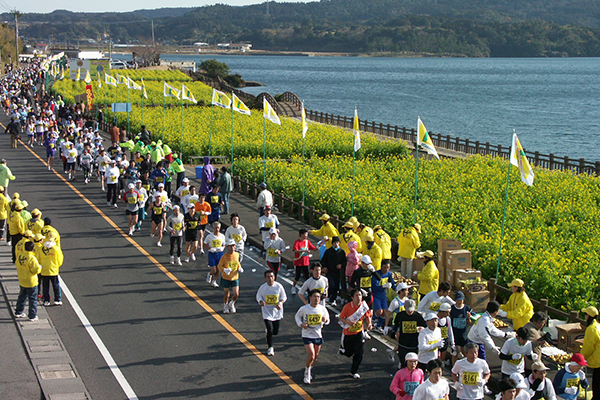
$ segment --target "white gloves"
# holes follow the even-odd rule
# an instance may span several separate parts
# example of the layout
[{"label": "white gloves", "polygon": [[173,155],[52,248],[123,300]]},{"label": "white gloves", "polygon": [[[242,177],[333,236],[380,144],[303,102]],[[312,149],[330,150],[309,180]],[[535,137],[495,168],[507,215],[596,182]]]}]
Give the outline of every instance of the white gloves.
[{"label": "white gloves", "polygon": [[521,354],[517,353],[516,353],[512,355],[512,359],[515,360],[520,360],[522,356]]},{"label": "white gloves", "polygon": [[240,266],[238,269],[239,273],[243,273],[244,271],[244,269]]},{"label": "white gloves", "polygon": [[384,326],[384,334],[387,336],[389,333],[391,329],[391,327],[390,326],[386,326],[385,328]]},{"label": "white gloves", "polygon": [[439,348],[443,347],[444,343],[444,342],[445,341],[442,340],[438,341],[435,345],[435,347]]},{"label": "white gloves", "polygon": [[507,332],[506,334],[506,338],[511,339],[516,337],[516,332],[512,331],[514,332]]},{"label": "white gloves", "polygon": [[503,317],[507,317],[507,312],[503,310],[499,310],[498,312],[498,316]]},{"label": "white gloves", "polygon": [[456,356],[458,355],[458,351],[456,347],[454,346],[452,346],[451,349],[451,354],[452,356]]},{"label": "white gloves", "polygon": [[381,286],[384,287],[382,288],[388,289],[392,287],[392,284],[391,283],[387,283]]},{"label": "white gloves", "polygon": [[501,351],[501,348],[496,346],[495,346],[491,349],[497,354],[495,355],[499,355]]},{"label": "white gloves", "polygon": [[400,262],[401,262],[401,257],[397,257],[397,261]]},{"label": "white gloves", "polygon": [[373,266],[374,265],[369,264],[371,265],[368,265],[368,270],[372,272],[375,272],[375,270]]},{"label": "white gloves", "polygon": [[230,268],[225,268],[223,271],[228,275],[232,272],[232,269]]},{"label": "white gloves", "polygon": [[578,390],[578,388],[573,386],[574,387],[571,387],[565,388],[565,393],[572,395],[576,395]]},{"label": "white gloves", "polygon": [[462,383],[458,382],[455,383],[455,388],[457,391],[462,390],[464,385]]},{"label": "white gloves", "polygon": [[482,388],[487,384],[487,380],[483,379],[479,379],[477,383],[477,386],[481,388]]},{"label": "white gloves", "polygon": [[534,361],[534,362],[538,360],[539,357],[538,354],[534,353],[531,354],[532,361]]}]

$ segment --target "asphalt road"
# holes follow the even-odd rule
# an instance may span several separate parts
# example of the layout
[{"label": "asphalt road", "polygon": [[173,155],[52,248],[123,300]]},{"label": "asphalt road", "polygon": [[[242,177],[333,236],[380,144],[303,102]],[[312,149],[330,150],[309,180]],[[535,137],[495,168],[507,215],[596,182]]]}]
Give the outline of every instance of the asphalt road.
[{"label": "asphalt road", "polygon": [[[264,261],[244,260],[245,273],[241,277],[241,296],[236,304],[238,314],[222,315],[222,290],[209,287],[205,281],[207,269],[205,256],[179,267],[168,264],[168,239],[163,240],[163,248],[156,247],[154,238],[150,238],[148,220],[132,239],[126,236],[127,223],[124,207],[113,209],[106,206],[105,196],[96,180],[84,186],[81,175],[71,185],[65,181],[60,161],[55,171],[48,171],[42,161],[34,156],[45,157],[45,149],[37,146],[29,150],[20,144],[17,150],[10,149],[9,135],[3,135],[0,141],[0,151],[17,179],[9,184],[10,195],[16,191],[30,204],[29,209],[38,208],[51,219],[61,235],[61,244],[66,259],[59,273],[139,399],[197,398],[210,399],[280,399],[311,398],[317,399],[394,398],[388,389],[395,367],[386,359],[384,346],[372,339],[366,343],[364,361],[360,368],[361,380],[350,378],[350,360],[337,354],[341,330],[331,312],[332,323],[324,329],[325,344],[314,372],[316,377],[311,385],[302,383],[305,355],[299,329],[293,321],[294,314],[302,304],[298,297],[290,295],[290,284],[283,282],[289,297],[280,334],[275,339],[275,357],[266,357],[263,321],[254,295],[263,281]],[[127,397],[68,301],[61,307],[49,307],[49,314],[93,399],[122,399]],[[6,126],[7,120],[3,114],[0,120]],[[249,255],[256,260],[256,254]]]}]

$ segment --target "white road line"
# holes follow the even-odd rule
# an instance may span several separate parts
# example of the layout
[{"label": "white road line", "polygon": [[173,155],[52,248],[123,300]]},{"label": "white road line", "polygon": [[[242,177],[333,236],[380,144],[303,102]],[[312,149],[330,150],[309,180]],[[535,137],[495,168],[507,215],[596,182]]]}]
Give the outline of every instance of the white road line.
[{"label": "white road line", "polygon": [[128,399],[133,400],[137,400],[138,398],[119,368],[108,350],[90,322],[89,321],[68,288],[64,280],[61,279],[61,289],[93,341],[109,367],[115,378],[125,393]]},{"label": "white road line", "polygon": [[[390,343],[381,339],[378,335],[371,332],[370,335],[371,337],[390,349],[394,348]],[[260,266],[265,270],[269,269],[269,268],[252,257],[249,256],[245,248],[244,250],[244,259],[247,258],[251,260],[255,263]],[[286,277],[281,275],[281,269],[278,275],[278,280],[280,279],[290,284],[290,286],[293,285],[293,281]],[[339,310],[336,309],[328,304],[325,306],[336,315],[339,315]]]}]

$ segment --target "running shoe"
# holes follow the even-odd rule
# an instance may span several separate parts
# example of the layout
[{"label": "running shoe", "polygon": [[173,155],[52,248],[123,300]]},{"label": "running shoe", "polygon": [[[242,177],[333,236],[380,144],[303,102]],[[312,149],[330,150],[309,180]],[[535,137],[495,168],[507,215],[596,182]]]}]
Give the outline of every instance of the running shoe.
[{"label": "running shoe", "polygon": [[211,285],[215,288],[218,288],[219,286],[217,282],[215,281],[213,281]]},{"label": "running shoe", "polygon": [[177,257],[177,264],[178,266],[182,266],[182,263],[180,257]]},{"label": "running shoe", "polygon": [[170,264],[174,264],[175,263],[174,256],[170,256]]},{"label": "running shoe", "polygon": [[194,261],[196,260],[196,258],[194,254],[192,253],[190,257],[191,260]]},{"label": "running shoe", "polygon": [[223,308],[223,313],[225,314],[229,314],[230,310],[229,311],[229,307],[227,303],[224,303]]},{"label": "running shoe", "polygon": [[107,202],[107,206],[109,206],[110,208],[111,204],[110,202],[109,202]]},{"label": "running shoe", "polygon": [[334,299],[334,301],[330,303],[330,306],[335,307],[337,307],[337,303]]},{"label": "running shoe", "polygon": [[33,317],[35,318],[29,318],[29,321],[34,322],[39,320],[38,316]]},{"label": "running shoe", "polygon": [[229,304],[229,309],[231,313],[236,313],[236,310],[235,305],[233,301],[232,300]]},{"label": "running shoe", "polygon": [[309,384],[311,383],[311,377],[309,372],[305,370],[304,377],[304,383]]},{"label": "running shoe", "polygon": [[26,318],[27,316],[27,315],[23,313],[22,313],[15,314],[15,317],[18,318]]},{"label": "running shoe", "polygon": [[370,340],[371,338],[371,337],[367,331],[363,331],[364,337],[366,340]]},{"label": "running shoe", "polygon": [[291,290],[291,294],[294,295],[298,294],[297,293],[297,289],[296,286],[293,286]]},{"label": "running shoe", "polygon": [[63,302],[62,304],[62,301],[55,301],[54,304],[56,306],[62,306]]},{"label": "running shoe", "polygon": [[116,202],[113,206],[114,208],[118,208],[118,204],[117,206]]},{"label": "running shoe", "polygon": [[207,275],[206,281],[207,283],[211,283],[212,282],[212,278],[213,278],[210,272],[208,272]]},{"label": "running shoe", "polygon": [[274,349],[273,347],[269,347],[267,351],[267,355],[270,356],[274,356]]},{"label": "running shoe", "polygon": [[360,375],[357,373],[351,373],[351,376],[355,379],[360,379]]},{"label": "running shoe", "polygon": [[190,259],[190,257],[186,257],[185,262],[188,263],[189,263]]},{"label": "running shoe", "polygon": [[103,187],[102,186],[102,191],[104,192],[107,190]]},{"label": "running shoe", "polygon": [[157,244],[158,247],[162,247],[162,245],[160,241],[158,241]]},{"label": "running shoe", "polygon": [[200,254],[205,254],[204,250],[202,249],[200,249]]},{"label": "running shoe", "polygon": [[46,307],[50,306],[50,302],[49,301],[45,301],[43,304],[45,308]]}]

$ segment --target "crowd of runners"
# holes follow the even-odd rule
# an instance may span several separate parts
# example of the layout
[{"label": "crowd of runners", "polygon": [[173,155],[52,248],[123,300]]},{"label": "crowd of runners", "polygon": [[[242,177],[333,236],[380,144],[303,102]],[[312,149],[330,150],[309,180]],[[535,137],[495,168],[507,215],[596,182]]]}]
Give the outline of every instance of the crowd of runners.
[{"label": "crowd of runners", "polygon": [[[283,252],[290,250],[294,253],[295,276],[289,295],[297,295],[304,305],[294,314],[306,352],[304,382],[309,385],[315,378],[314,367],[324,343],[322,329],[334,319],[342,329],[339,353],[352,359],[350,375],[357,380],[366,342],[373,334],[393,338],[397,346],[387,352],[390,360],[399,366],[389,388],[398,400],[448,400],[450,384],[442,376],[446,367],[459,399],[478,400],[492,393],[486,386],[492,374],[485,353],[491,351],[499,355],[501,366],[498,400],[575,399],[588,382],[582,368],[588,365],[593,369],[594,389],[600,381],[600,330],[597,322],[598,310],[592,306],[585,309],[588,329],[581,355],[577,352],[551,382],[546,376],[548,369],[541,360],[541,347],[553,340],[541,330],[548,319],[544,313],[535,311],[526,294],[524,281],[516,278],[511,284],[513,295],[504,306],[492,300],[477,320],[461,291],[453,293],[449,283],[440,281],[432,250],[424,251],[426,265],[421,272],[413,272],[411,263],[420,244],[421,225],[415,223],[398,236],[399,250],[393,256],[390,236],[378,225],[372,229],[353,217],[338,232],[327,214],[321,216],[322,228],[311,231],[301,229],[291,250],[279,235],[280,222],[273,212],[273,197],[263,182],[258,196],[256,221],[262,236],[265,263],[264,282],[256,291],[256,300],[261,309],[266,331],[267,355],[274,356],[274,337],[278,334],[288,293],[278,280]],[[182,162],[164,143],[156,142],[145,128],[133,138],[123,141],[114,125],[110,140],[102,138],[96,122],[82,104],[70,106],[43,91],[44,73],[36,64],[11,72],[0,81],[0,96],[11,121],[7,128],[14,149],[21,140],[26,146],[45,146],[47,168],[64,174],[68,180],[97,185],[99,190],[106,192],[106,207],[123,208],[128,219],[127,232],[130,236],[145,234],[155,238],[158,248],[168,236],[170,264],[180,265],[201,260],[207,264],[206,282],[210,286],[223,289],[223,314],[235,314],[247,233],[236,213],[229,209],[229,194],[232,190],[231,177],[226,167],[217,171],[205,157],[200,184],[196,188],[186,177]],[[48,217],[43,218],[40,210],[27,211],[28,203],[16,193],[9,194],[8,181],[14,178],[3,162],[0,166],[0,207],[0,239],[12,245],[12,258],[18,269],[21,289],[15,312],[15,317],[36,320],[38,294],[45,306],[51,306],[50,282],[54,292],[53,305],[61,305],[59,269],[63,261],[59,234]],[[402,276],[419,280],[418,292],[407,284],[395,282],[390,270],[393,258],[398,260]],[[494,318],[499,316],[512,320],[514,331],[502,331],[494,326]],[[226,214],[230,225],[223,231],[220,221]],[[309,233],[323,239],[314,245],[310,240]],[[501,347],[493,337],[506,339]],[[146,220],[150,226],[141,230]],[[29,300],[29,314],[24,313]]]}]

